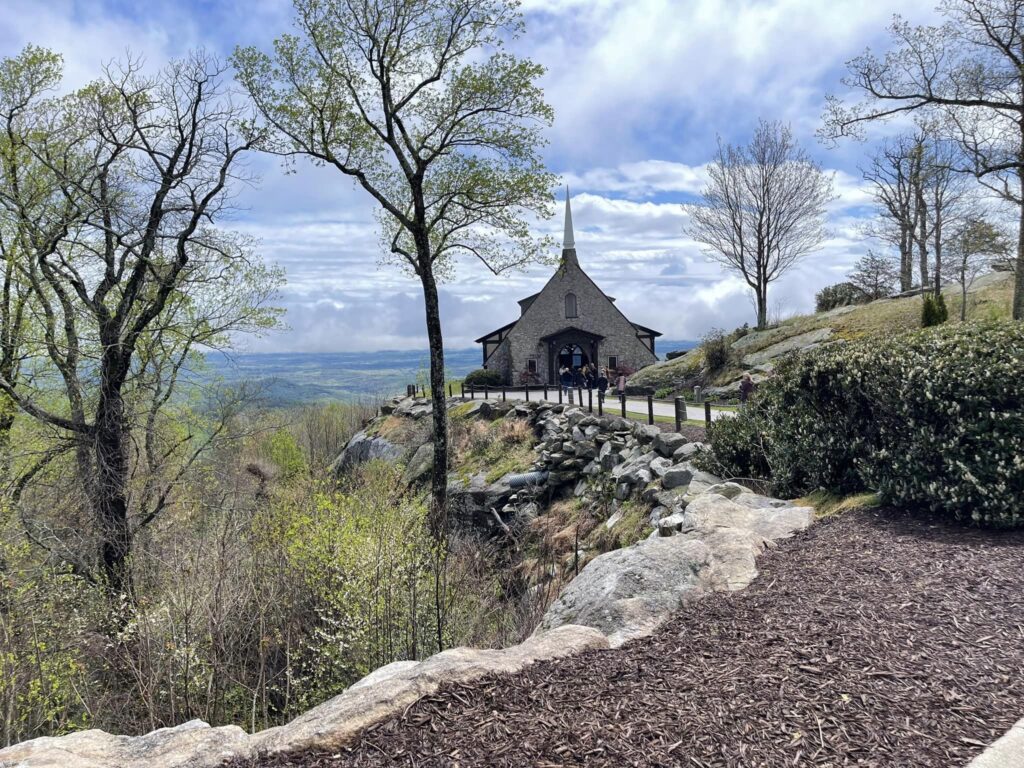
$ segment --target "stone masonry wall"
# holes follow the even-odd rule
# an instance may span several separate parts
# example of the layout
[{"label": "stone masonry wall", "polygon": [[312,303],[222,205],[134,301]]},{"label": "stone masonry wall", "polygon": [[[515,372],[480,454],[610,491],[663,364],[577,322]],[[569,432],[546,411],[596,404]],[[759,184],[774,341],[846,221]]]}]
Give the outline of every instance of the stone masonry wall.
[{"label": "stone masonry wall", "polygon": [[[597,363],[602,367],[607,366],[608,356],[616,356],[619,363],[638,369],[656,361],[656,356],[637,338],[635,328],[590,279],[573,259],[566,259],[495,353],[489,366],[505,374],[509,383],[516,383],[517,374],[526,369],[528,358],[536,358],[538,374],[543,382],[550,381],[548,366],[548,345],[539,339],[570,326],[606,337],[599,342]],[[578,318],[565,318],[565,295],[570,292],[576,294]]]}]

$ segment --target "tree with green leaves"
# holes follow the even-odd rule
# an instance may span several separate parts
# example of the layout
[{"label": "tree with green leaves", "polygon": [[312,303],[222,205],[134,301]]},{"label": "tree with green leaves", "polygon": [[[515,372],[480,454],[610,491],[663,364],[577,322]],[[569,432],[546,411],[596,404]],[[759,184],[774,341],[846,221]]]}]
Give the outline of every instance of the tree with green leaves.
[{"label": "tree with green leaves", "polygon": [[831,141],[844,136],[863,137],[867,124],[883,122],[908,113],[918,113],[939,128],[958,144],[963,160],[953,170],[974,173],[981,183],[1003,199],[1017,207],[1019,220],[1013,318],[1024,319],[1024,0],[944,0],[939,9],[948,21],[939,26],[913,26],[897,16],[890,30],[894,45],[882,58],[869,51],[851,60],[843,84],[863,97],[852,104],[829,96],[822,135]]},{"label": "tree with green leaves", "polygon": [[542,257],[545,245],[530,236],[530,215],[552,215],[554,177],[545,170],[539,150],[554,115],[537,83],[544,69],[503,49],[506,42],[524,31],[517,1],[508,0],[295,0],[297,32],[277,38],[272,56],[253,48],[239,48],[232,57],[241,83],[250,94],[272,133],[269,150],[287,158],[302,156],[334,168],[368,193],[378,207],[385,252],[419,279],[423,291],[429,346],[434,438],[430,528],[439,541],[446,535],[448,445],[443,336],[438,301],[438,280],[449,276],[459,253],[473,256],[495,274]]},{"label": "tree with green leaves", "polygon": [[45,373],[19,383],[0,374],[0,389],[23,413],[52,433],[52,446],[16,480],[17,491],[48,463],[69,454],[77,471],[80,493],[65,492],[65,498],[91,511],[90,531],[73,531],[70,545],[48,529],[44,537],[26,520],[26,536],[78,571],[116,592],[130,592],[130,559],[136,535],[168,508],[181,472],[161,472],[172,458],[186,468],[215,434],[166,436],[159,423],[172,399],[182,370],[200,349],[229,343],[235,332],[260,332],[275,325],[279,312],[267,306],[281,281],[280,270],[264,267],[247,239],[217,227],[241,172],[239,158],[261,138],[244,127],[250,114],[229,97],[223,81],[223,65],[203,54],[192,54],[146,76],[135,61],[109,65],[102,79],[64,97],[48,94],[60,84],[60,57],[39,49],[27,49],[18,59],[5,61],[0,71],[18,75],[0,94],[0,132],[7,137],[0,180],[0,211],[18,234],[16,266],[36,332],[23,344],[21,365]]}]

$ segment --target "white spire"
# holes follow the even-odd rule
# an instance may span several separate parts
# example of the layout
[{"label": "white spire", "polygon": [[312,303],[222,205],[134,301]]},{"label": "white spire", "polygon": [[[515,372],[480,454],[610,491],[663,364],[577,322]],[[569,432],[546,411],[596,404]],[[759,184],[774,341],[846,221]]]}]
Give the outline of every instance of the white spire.
[{"label": "white spire", "polygon": [[565,213],[564,235],[563,246],[563,250],[569,250],[575,248],[573,227],[568,184],[566,188]]}]

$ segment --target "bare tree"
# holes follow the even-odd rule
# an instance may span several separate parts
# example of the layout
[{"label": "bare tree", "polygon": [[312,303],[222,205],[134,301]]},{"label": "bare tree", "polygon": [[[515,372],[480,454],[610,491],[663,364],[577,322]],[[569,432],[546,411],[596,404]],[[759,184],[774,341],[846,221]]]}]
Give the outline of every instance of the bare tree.
[{"label": "bare tree", "polygon": [[443,341],[436,282],[450,272],[457,254],[470,254],[495,273],[542,256],[540,244],[530,236],[528,213],[550,214],[554,178],[545,171],[538,149],[543,143],[540,131],[552,121],[552,112],[536,82],[544,69],[500,50],[505,39],[518,35],[523,27],[516,3],[506,0],[473,0],[441,4],[430,0],[295,0],[297,35],[278,38],[274,57],[251,48],[238,49],[234,56],[240,79],[278,139],[271,149],[284,156],[304,156],[337,169],[365,190],[379,207],[386,250],[419,279],[425,300],[434,426],[431,526],[438,539],[444,536],[447,491],[448,441]]},{"label": "bare tree", "polygon": [[913,247],[918,226],[917,217],[918,211],[914,180],[918,177],[916,166],[916,141],[909,136],[900,136],[884,143],[872,157],[868,166],[862,170],[863,178],[871,184],[879,217],[865,224],[864,233],[893,246],[899,253],[899,282],[901,291],[909,291],[913,285]]},{"label": "bare tree", "polygon": [[[169,445],[157,445],[156,417],[171,398],[183,364],[198,346],[221,343],[235,330],[259,331],[275,323],[276,312],[261,308],[276,290],[280,274],[262,267],[245,242],[212,226],[229,201],[238,159],[258,138],[241,127],[247,112],[232,102],[221,84],[222,66],[204,54],[192,54],[147,78],[133,61],[107,69],[103,80],[67,97],[37,102],[33,121],[20,127],[20,140],[52,194],[43,218],[27,216],[30,190],[5,184],[0,199],[26,232],[20,270],[30,292],[29,305],[42,334],[33,347],[57,374],[20,386],[0,377],[0,387],[20,409],[64,438],[61,447],[72,452],[95,525],[101,578],[116,592],[129,588],[128,562],[135,533],[165,509],[174,478],[133,492],[133,477],[139,466],[153,470],[160,461],[184,450],[186,464],[198,449],[190,436]],[[133,457],[136,432],[142,433],[142,450]]]},{"label": "bare tree", "polygon": [[1004,256],[1013,250],[1011,241],[999,228],[986,219],[981,211],[975,210],[961,222],[953,233],[945,253],[947,264],[946,270],[959,285],[961,289],[960,319],[965,322],[967,315],[969,290],[975,279],[990,269],[994,260]]},{"label": "bare tree", "polygon": [[859,289],[870,300],[876,300],[887,296],[891,293],[893,286],[897,284],[899,269],[892,259],[869,250],[867,254],[856,263],[853,270],[848,276],[848,281]]},{"label": "bare tree", "polygon": [[[844,136],[862,136],[865,125],[909,112],[922,112],[955,141],[966,157],[961,170],[973,172],[983,184],[1017,207],[1019,221],[1024,224],[1024,0],[947,0],[939,7],[949,21],[940,26],[913,27],[897,16],[891,28],[894,45],[881,59],[869,51],[849,62],[849,74],[842,82],[863,95],[863,100],[850,105],[830,96],[822,134],[831,140]],[[1013,318],[1024,319],[1024,226],[1018,228],[1016,280],[1013,303]]]},{"label": "bare tree", "polygon": [[818,248],[825,237],[825,207],[833,198],[833,179],[798,146],[789,127],[777,122],[761,121],[749,145],[742,147],[719,143],[717,155],[707,168],[711,182],[702,194],[702,203],[684,207],[691,217],[687,233],[703,246],[708,257],[741,276],[753,292],[759,329],[767,324],[769,286],[804,257]]}]

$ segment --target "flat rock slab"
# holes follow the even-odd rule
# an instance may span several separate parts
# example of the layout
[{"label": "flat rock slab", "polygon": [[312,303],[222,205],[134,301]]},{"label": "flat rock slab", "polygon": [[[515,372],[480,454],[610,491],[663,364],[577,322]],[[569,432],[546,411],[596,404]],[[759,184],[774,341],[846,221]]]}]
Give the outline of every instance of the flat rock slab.
[{"label": "flat rock slab", "polygon": [[969,763],[968,768],[1022,768],[1024,764],[1024,717],[981,754]]},{"label": "flat rock slab", "polygon": [[61,737],[44,737],[17,744],[0,751],[0,768],[214,768],[229,760],[252,760],[256,754],[249,737],[241,728],[234,726],[211,727],[202,721],[193,720],[176,727],[160,729],[139,737],[116,736],[96,729],[79,732]]},{"label": "flat rock slab", "polygon": [[785,339],[757,352],[745,355],[742,360],[743,366],[752,367],[766,363],[785,354],[801,350],[826,341],[832,336],[833,330],[827,327],[814,330]]}]

